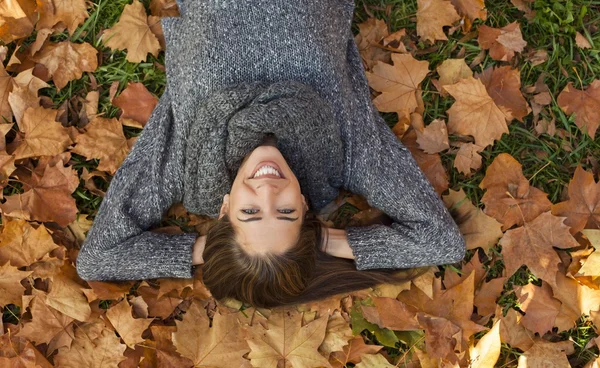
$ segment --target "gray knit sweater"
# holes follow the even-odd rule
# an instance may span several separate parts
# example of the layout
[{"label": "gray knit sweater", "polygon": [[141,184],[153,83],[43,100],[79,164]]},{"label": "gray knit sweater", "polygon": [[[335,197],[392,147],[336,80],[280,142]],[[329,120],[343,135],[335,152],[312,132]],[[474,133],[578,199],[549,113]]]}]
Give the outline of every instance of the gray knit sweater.
[{"label": "gray knit sweater", "polygon": [[278,146],[298,178],[311,210],[318,211],[336,196],[341,187],[362,196],[393,219],[391,226],[379,225],[345,228],[358,270],[381,268],[405,268],[458,262],[464,257],[465,242],[452,218],[408,151],[396,137],[373,107],[361,60],[351,30],[354,0],[177,0],[182,17],[165,18],[161,20],[167,44],[166,55],[167,87],[135,145],[114,176],[76,261],[77,272],[85,280],[132,280],[163,277],[189,278],[193,276],[192,249],[198,233],[171,234],[152,232],[171,205],[181,200],[189,212],[217,216],[224,193],[229,192],[242,158],[259,143],[264,133],[273,132],[278,136]]}]

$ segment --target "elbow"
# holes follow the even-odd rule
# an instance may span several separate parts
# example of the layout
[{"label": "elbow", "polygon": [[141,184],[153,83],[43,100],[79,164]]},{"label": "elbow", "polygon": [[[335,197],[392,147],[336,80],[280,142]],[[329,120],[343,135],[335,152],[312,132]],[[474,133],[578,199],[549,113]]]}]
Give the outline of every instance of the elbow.
[{"label": "elbow", "polygon": [[80,278],[86,281],[94,281],[99,280],[100,276],[97,270],[97,268],[93,266],[98,264],[96,257],[88,251],[90,245],[84,243],[80,250],[79,254],[77,256],[75,263],[77,273]]},{"label": "elbow", "polygon": [[448,235],[446,240],[447,246],[448,251],[446,264],[458,263],[462,261],[465,257],[467,248],[465,240],[457,225],[453,223],[450,229],[445,229]]},{"label": "elbow", "polygon": [[458,263],[462,261],[466,254],[466,242],[457,225],[453,222],[449,224],[441,226],[435,226],[435,230],[429,232],[428,236],[421,244],[430,244],[430,247],[435,244],[435,248],[431,250],[438,265]]}]

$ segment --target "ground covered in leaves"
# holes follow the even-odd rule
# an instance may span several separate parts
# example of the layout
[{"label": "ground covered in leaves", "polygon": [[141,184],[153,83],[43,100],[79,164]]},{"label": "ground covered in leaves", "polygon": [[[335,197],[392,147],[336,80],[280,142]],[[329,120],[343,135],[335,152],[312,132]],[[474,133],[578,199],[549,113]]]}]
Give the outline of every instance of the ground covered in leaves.
[{"label": "ground covered in leaves", "polygon": [[[142,130],[165,87],[164,45],[159,18],[179,15],[174,0],[61,0],[4,0],[0,2],[0,240],[0,366],[31,367],[356,367],[444,366],[503,367],[598,367],[600,363],[600,185],[598,181],[600,141],[596,136],[600,120],[600,2],[576,0],[356,0],[354,30],[376,106],[397,136],[410,150],[459,225],[467,241],[468,254],[461,264],[430,267],[414,281],[398,285],[383,285],[291,308],[257,309],[234,300],[218,304],[203,285],[200,272],[192,279],[164,279],[119,283],[85,282],[77,276],[73,263],[111,179]],[[353,194],[344,192],[319,215],[332,227],[380,222],[383,214]],[[211,220],[189,213],[179,204],[172,206],[156,231],[205,231]]]}]

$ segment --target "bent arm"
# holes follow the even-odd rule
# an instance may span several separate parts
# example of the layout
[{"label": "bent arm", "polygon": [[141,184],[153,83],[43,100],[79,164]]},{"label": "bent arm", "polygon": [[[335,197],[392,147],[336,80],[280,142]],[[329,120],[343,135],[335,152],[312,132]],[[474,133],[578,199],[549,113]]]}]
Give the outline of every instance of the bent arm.
[{"label": "bent arm", "polygon": [[362,227],[346,227],[347,241],[355,258],[355,262],[359,270],[378,268],[410,268],[431,265],[454,263],[460,261],[465,255],[466,245],[457,225],[408,150],[396,137],[377,112],[375,112],[374,125],[362,138],[367,144],[356,142],[352,150],[353,155],[346,185],[348,190],[365,197],[370,205],[381,210],[393,219],[393,223],[389,226],[379,224]]},{"label": "bent arm", "polygon": [[193,277],[192,264],[192,253],[198,234],[194,233],[169,234],[149,231],[153,226],[158,225],[165,211],[173,204],[181,200],[183,187],[182,181],[184,144],[183,129],[174,124],[170,97],[167,90],[161,97],[148,122],[131,151],[114,175],[91,228],[76,260],[76,266],[79,276],[86,280],[134,280],[164,277],[187,278]]}]

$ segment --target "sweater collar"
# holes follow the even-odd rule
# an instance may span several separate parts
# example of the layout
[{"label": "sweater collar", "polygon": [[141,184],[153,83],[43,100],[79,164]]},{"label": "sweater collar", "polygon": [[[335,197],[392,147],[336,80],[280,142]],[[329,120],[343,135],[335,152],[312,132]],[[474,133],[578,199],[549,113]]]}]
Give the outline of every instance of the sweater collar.
[{"label": "sweater collar", "polygon": [[243,158],[260,144],[267,133],[274,133],[277,138],[277,146],[298,179],[302,192],[306,197],[311,210],[318,211],[336,197],[343,182],[343,143],[339,128],[333,116],[331,108],[311,87],[296,81],[250,82],[231,86],[217,92],[199,104],[194,118],[189,122],[186,145],[183,204],[189,211],[214,217],[218,216],[223,196],[230,191]]}]

